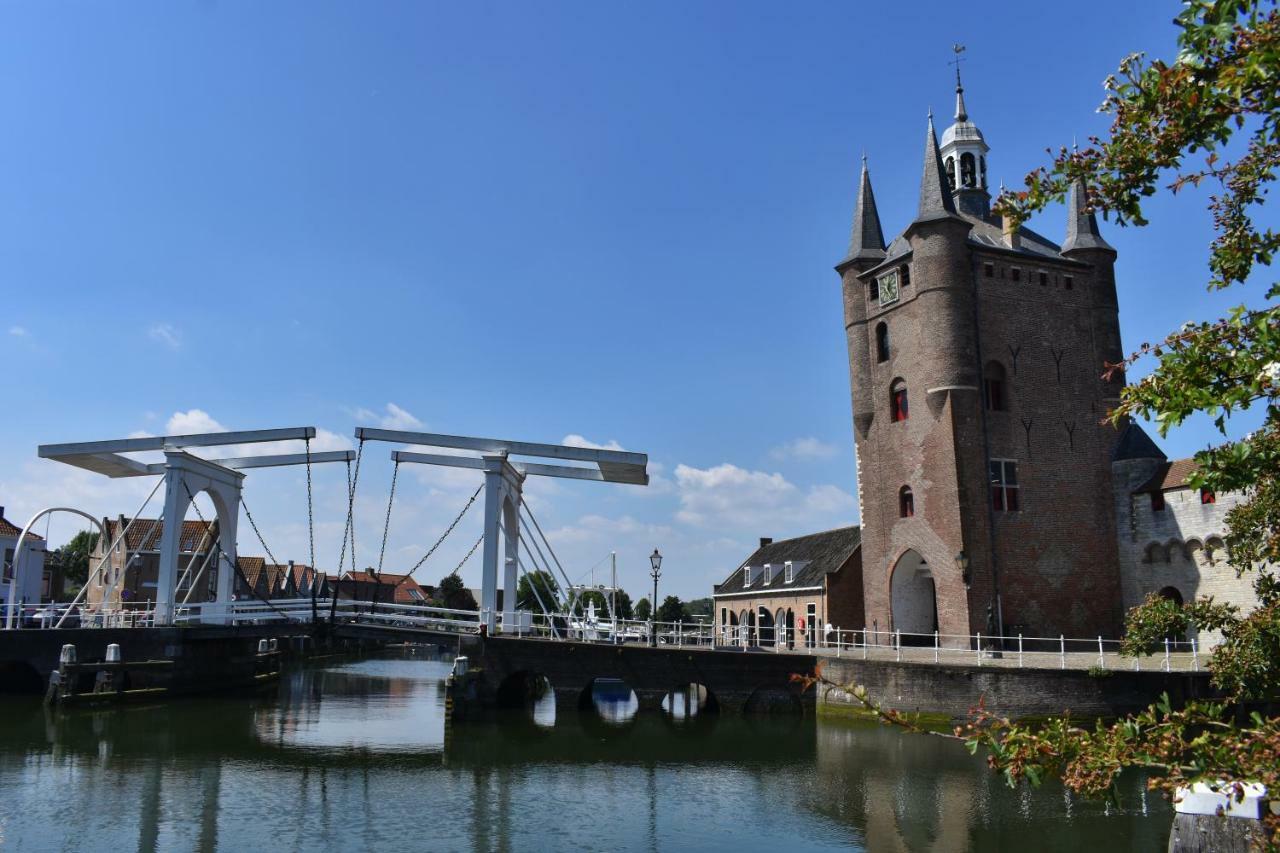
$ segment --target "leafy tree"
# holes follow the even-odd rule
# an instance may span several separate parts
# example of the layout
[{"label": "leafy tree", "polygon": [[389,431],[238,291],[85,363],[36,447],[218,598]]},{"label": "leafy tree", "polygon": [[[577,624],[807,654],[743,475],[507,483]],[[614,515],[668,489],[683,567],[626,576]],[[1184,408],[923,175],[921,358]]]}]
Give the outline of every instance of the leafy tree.
[{"label": "leafy tree", "polygon": [[93,531],[83,530],[76,533],[67,544],[55,551],[54,558],[63,568],[65,579],[82,585],[87,581],[91,554],[98,542],[99,534]]},{"label": "leafy tree", "polygon": [[553,576],[543,570],[535,570],[520,577],[517,587],[517,608],[541,613],[542,607],[539,603],[539,597],[543,606],[551,610],[555,609],[559,588]]},{"label": "leafy tree", "polygon": [[[1210,180],[1217,183],[1209,204],[1216,232],[1209,248],[1210,290],[1245,284],[1257,267],[1267,268],[1280,245],[1280,232],[1259,228],[1253,219],[1280,167],[1280,19],[1275,0],[1187,0],[1176,20],[1180,53],[1172,64],[1131,54],[1108,81],[1102,110],[1114,116],[1108,139],[1093,138],[1084,150],[1061,149],[1052,165],[1027,175],[1026,190],[1002,196],[995,209],[1018,221],[1065,196],[1072,184],[1083,184],[1092,208],[1111,212],[1121,224],[1146,225],[1140,205],[1167,179],[1172,192]],[[1244,502],[1228,513],[1228,559],[1238,572],[1253,571],[1260,606],[1249,615],[1206,598],[1181,606],[1154,596],[1128,614],[1125,652],[1140,655],[1190,627],[1220,630],[1225,639],[1211,655],[1212,679],[1232,701],[1280,694],[1280,582],[1260,564],[1280,560],[1280,286],[1272,282],[1258,307],[1239,306],[1215,321],[1188,324],[1155,344],[1144,344],[1122,364],[1105,366],[1114,373],[1147,358],[1156,362],[1149,376],[1125,388],[1112,418],[1119,423],[1132,416],[1154,419],[1162,435],[1197,411],[1211,414],[1225,441],[1197,455],[1193,485],[1244,493]],[[942,736],[963,739],[972,751],[985,748],[990,765],[1012,784],[1058,775],[1072,790],[1107,796],[1123,767],[1146,767],[1153,786],[1170,792],[1193,781],[1223,782],[1232,793],[1246,780],[1280,788],[1280,717],[1248,716],[1227,702],[1194,701],[1174,710],[1166,697],[1142,713],[1084,729],[1065,717],[1023,725],[979,710],[969,725]],[[1262,427],[1239,441],[1226,440],[1227,418],[1254,405],[1264,408]],[[886,722],[915,729],[906,715],[880,708],[861,685],[842,686]],[[1275,849],[1280,815],[1268,815],[1269,849]],[[1243,152],[1229,160],[1225,148],[1234,139]],[[1187,162],[1194,155],[1203,155],[1203,166]]]},{"label": "leafy tree", "polygon": [[615,594],[615,606],[617,610],[617,616],[621,619],[630,619],[635,618],[633,615],[633,603],[628,593],[624,590],[618,589]]},{"label": "leafy tree", "polygon": [[633,606],[635,620],[645,621],[649,620],[651,615],[651,603],[649,598],[642,598]]},{"label": "leafy tree", "polygon": [[449,573],[441,579],[435,591],[434,599],[438,606],[450,609],[465,610],[479,610],[478,605],[471,591],[466,587],[461,577],[454,573]]},{"label": "leafy tree", "polygon": [[665,597],[658,609],[658,613],[655,621],[672,623],[683,620],[684,616],[684,605],[677,596],[670,595]]},{"label": "leafy tree", "polygon": [[699,598],[684,603],[683,608],[683,619],[687,622],[697,622],[696,616],[712,617],[713,611],[713,602],[711,598]]}]

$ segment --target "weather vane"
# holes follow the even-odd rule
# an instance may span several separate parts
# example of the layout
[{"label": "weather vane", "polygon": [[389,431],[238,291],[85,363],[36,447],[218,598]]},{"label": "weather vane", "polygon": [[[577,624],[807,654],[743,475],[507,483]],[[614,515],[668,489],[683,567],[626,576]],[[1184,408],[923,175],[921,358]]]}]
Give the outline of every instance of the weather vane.
[{"label": "weather vane", "polygon": [[952,47],[955,58],[947,63],[956,67],[957,87],[960,87],[960,63],[965,60],[961,55],[966,49],[964,45],[955,42]]}]

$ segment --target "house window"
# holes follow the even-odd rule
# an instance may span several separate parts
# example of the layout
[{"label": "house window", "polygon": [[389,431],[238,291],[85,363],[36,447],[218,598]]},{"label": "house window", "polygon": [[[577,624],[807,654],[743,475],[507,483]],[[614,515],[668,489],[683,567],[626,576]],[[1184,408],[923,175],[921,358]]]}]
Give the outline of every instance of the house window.
[{"label": "house window", "polygon": [[881,276],[877,279],[878,283],[879,303],[882,307],[897,302],[900,296],[898,271],[894,270],[887,273]]},{"label": "house window", "polygon": [[901,285],[903,287],[909,286],[911,282],[910,277],[910,269],[909,265],[905,264],[899,268]]},{"label": "house window", "polygon": [[1048,282],[1048,274],[1042,271],[1038,273],[1039,278],[1039,282],[1041,286],[1047,286]]},{"label": "house window", "polygon": [[772,578],[772,568],[771,564],[765,564],[763,570],[763,585],[770,585]]},{"label": "house window", "polygon": [[988,410],[997,411],[1004,411],[1006,407],[1006,399],[1005,388],[1006,372],[1001,363],[992,361],[988,363],[984,372],[984,380],[983,389],[985,406]]},{"label": "house window", "polygon": [[1212,504],[1216,503],[1216,495],[1212,490],[1202,487],[1200,490],[1200,500],[1201,504]]},{"label": "house window", "polygon": [[720,624],[724,626],[728,624],[727,608],[722,607],[720,611]]},{"label": "house window", "polygon": [[784,565],[784,583],[792,583],[794,580],[794,567],[792,561],[786,561]]},{"label": "house window", "polygon": [[6,548],[4,552],[3,563],[3,567],[0,571],[3,580],[8,581],[13,580],[13,571],[14,549],[10,548]]},{"label": "house window", "polygon": [[743,566],[743,587],[748,589],[751,585],[751,566]]},{"label": "house window", "polygon": [[907,388],[905,382],[899,379],[892,384],[891,391],[891,421],[897,422],[908,420],[908,405]]},{"label": "house window", "polygon": [[994,272],[995,272],[993,263],[984,263],[984,274],[986,278],[994,278]]},{"label": "house window", "polygon": [[1015,267],[1011,269],[1011,277],[1013,281],[1018,282],[1021,280],[1021,272],[1020,268]]},{"label": "house window", "polygon": [[1064,285],[1065,289],[1069,290],[1073,289],[1074,280],[1072,276],[1064,276]]},{"label": "house window", "polygon": [[1163,492],[1159,491],[1155,491],[1150,493],[1151,508],[1153,512],[1161,512],[1165,510],[1166,506]]},{"label": "house window", "polygon": [[890,351],[890,342],[888,329],[886,322],[880,322],[876,328],[876,350],[878,362],[884,362],[889,359]]},{"label": "house window", "polygon": [[1008,512],[1018,511],[1020,507],[1017,476],[1017,462],[1010,460],[992,460],[990,464],[990,477],[992,501],[992,508],[997,511]]},{"label": "house window", "polygon": [[914,516],[914,502],[912,490],[909,486],[903,486],[899,492],[899,510],[901,518],[908,518]]}]

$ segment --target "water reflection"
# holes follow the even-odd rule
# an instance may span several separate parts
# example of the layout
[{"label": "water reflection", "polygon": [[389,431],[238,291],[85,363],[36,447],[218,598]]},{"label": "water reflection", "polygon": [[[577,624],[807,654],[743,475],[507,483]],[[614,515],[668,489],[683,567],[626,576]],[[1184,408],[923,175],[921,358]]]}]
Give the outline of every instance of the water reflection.
[{"label": "water reflection", "polygon": [[[688,718],[703,699],[677,690],[666,714],[635,712],[630,697],[612,704],[631,720],[623,728],[600,722],[595,713],[565,714],[551,721],[520,710],[495,723],[444,726],[441,683],[448,664],[419,660],[375,660],[292,672],[275,695],[253,695],[116,711],[47,715],[37,703],[4,703],[0,717],[0,849],[41,850],[511,850],[515,849],[734,850],[781,848],[918,851],[1162,849],[1169,824],[1163,804],[1152,804],[1160,817],[1145,820],[1136,798],[1128,809],[1107,814],[1099,805],[1067,798],[1059,787],[1010,791],[958,745],[892,731],[785,718],[758,720],[704,713]],[[1124,779],[1125,794],[1140,794],[1139,779]],[[682,708],[687,724],[672,724]]]},{"label": "water reflection", "polygon": [[590,690],[590,702],[602,721],[610,725],[619,726],[629,723],[634,719],[639,709],[639,701],[634,691],[622,680],[611,678],[598,678],[593,681]]}]

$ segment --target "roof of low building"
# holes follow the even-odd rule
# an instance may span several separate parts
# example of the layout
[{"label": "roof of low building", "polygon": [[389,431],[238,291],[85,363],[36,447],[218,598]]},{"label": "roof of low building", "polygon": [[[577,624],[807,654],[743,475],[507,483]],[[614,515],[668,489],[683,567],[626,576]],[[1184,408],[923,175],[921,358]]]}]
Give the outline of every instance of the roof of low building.
[{"label": "roof of low building", "polygon": [[[6,536],[17,537],[21,535],[22,528],[11,523],[0,513],[0,536]],[[33,531],[30,531],[26,534],[28,539],[43,541],[42,537],[38,535]]]},{"label": "roof of low building", "polygon": [[252,556],[237,556],[236,563],[240,573],[250,588],[255,587],[265,567],[265,558]]},{"label": "roof of low building", "polygon": [[[127,550],[159,550],[164,526],[162,521],[155,519],[138,518],[132,521],[127,517],[105,519],[105,526],[108,542],[101,545],[105,547],[117,538],[121,520],[128,530],[124,545]],[[215,541],[216,537],[213,532],[209,532],[209,539],[204,539],[206,532],[217,523],[197,520],[184,520],[180,540],[180,552],[194,552],[199,547],[201,553]]]},{"label": "roof of low building", "polygon": [[[855,525],[769,543],[761,546],[731,573],[724,582],[715,587],[714,596],[747,591],[757,592],[762,595],[785,592],[792,589],[820,586],[826,574],[839,570],[857,550],[861,542],[861,528]],[[742,567],[746,566],[759,567],[769,563],[776,573],[767,587],[761,581],[744,588]],[[787,561],[804,563],[793,575],[791,582],[786,582],[783,570]]]},{"label": "roof of low building", "polygon": [[1135,494],[1189,488],[1188,477],[1198,469],[1194,459],[1186,458],[1163,463],[1156,471],[1150,479],[1141,486],[1134,490]]}]

